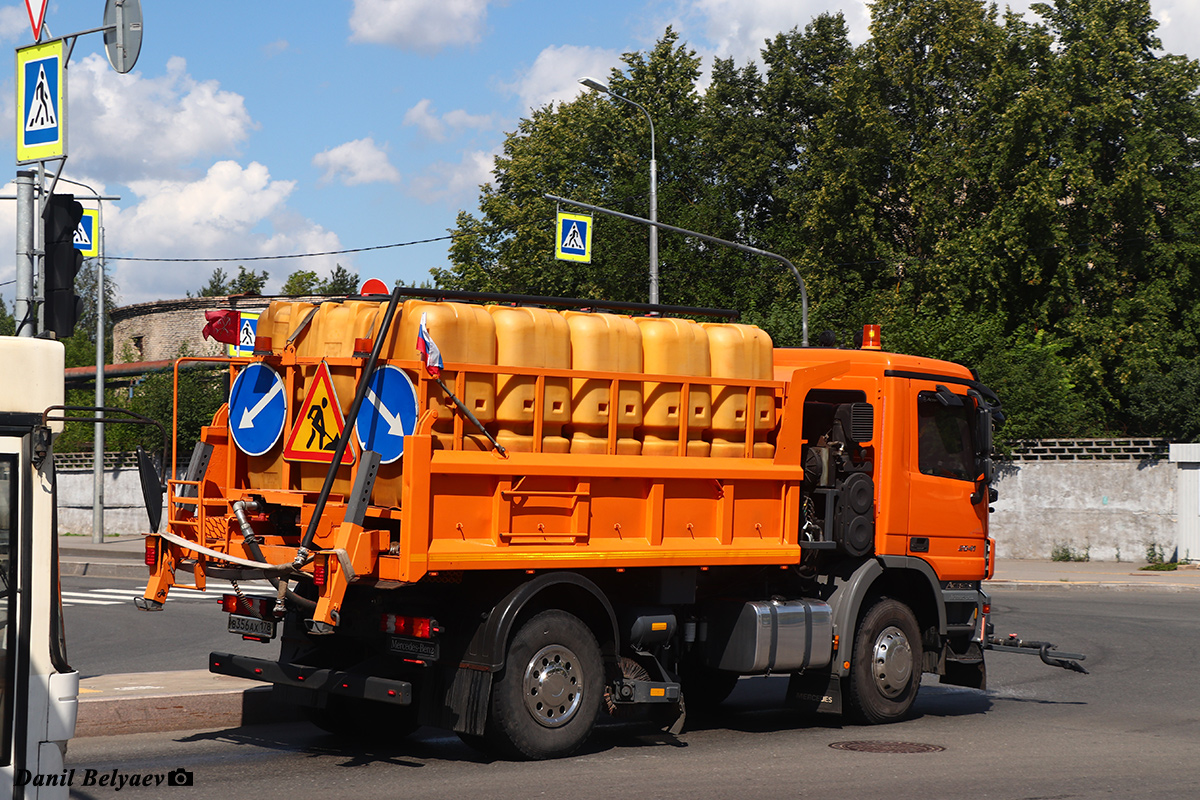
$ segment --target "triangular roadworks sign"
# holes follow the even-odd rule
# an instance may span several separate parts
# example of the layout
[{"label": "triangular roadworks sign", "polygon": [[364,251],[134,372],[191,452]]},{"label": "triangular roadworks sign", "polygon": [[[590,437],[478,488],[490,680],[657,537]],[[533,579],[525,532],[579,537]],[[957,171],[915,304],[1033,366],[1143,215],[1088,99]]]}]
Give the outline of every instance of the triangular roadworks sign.
[{"label": "triangular roadworks sign", "polygon": [[[345,421],[336,395],[327,363],[322,361],[318,368],[283,452],[284,458],[295,461],[302,461],[328,464],[332,462],[337,440],[345,428]],[[355,460],[352,446],[348,444],[341,460],[342,465],[352,465]]]}]

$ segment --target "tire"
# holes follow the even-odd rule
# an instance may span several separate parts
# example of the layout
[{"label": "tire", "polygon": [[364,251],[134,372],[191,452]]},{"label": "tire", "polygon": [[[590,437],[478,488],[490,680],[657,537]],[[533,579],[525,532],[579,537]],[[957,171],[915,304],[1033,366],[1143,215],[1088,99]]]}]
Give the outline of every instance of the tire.
[{"label": "tire", "polygon": [[855,638],[850,671],[846,713],[854,721],[869,724],[883,724],[905,719],[910,713],[920,686],[923,659],[920,633],[915,616],[909,607],[894,599],[882,598],[867,610],[861,621]]},{"label": "tire", "polygon": [[395,741],[410,735],[420,727],[415,706],[398,706],[338,695],[330,695],[325,708],[308,708],[308,720],[326,732],[357,741]]},{"label": "tire", "polygon": [[565,612],[551,610],[539,613],[524,623],[510,642],[504,669],[494,680],[485,737],[493,751],[512,758],[534,760],[565,757],[576,751],[588,738],[594,726],[603,698],[603,668],[600,650],[593,634],[579,619]]}]

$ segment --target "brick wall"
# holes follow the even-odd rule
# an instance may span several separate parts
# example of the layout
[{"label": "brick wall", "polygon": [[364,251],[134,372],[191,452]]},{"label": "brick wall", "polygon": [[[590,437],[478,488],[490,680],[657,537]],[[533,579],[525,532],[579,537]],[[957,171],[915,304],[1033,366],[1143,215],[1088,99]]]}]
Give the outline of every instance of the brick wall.
[{"label": "brick wall", "polygon": [[225,345],[211,340],[205,341],[202,332],[205,322],[204,311],[226,309],[262,312],[272,298],[240,297],[206,297],[161,301],[132,305],[115,309],[110,313],[114,323],[114,363],[126,363],[132,361],[155,361],[175,358],[185,344],[189,354],[199,356],[217,356],[226,354]]}]

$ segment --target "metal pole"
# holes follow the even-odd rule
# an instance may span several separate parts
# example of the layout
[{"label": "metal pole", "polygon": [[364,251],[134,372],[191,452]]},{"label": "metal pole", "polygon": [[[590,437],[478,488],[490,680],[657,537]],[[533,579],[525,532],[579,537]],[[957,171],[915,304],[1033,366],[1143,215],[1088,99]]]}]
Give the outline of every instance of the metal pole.
[{"label": "metal pole", "polygon": [[35,264],[34,247],[34,172],[22,170],[17,172],[16,182],[17,192],[16,225],[16,293],[14,308],[17,337],[33,337],[36,332],[36,321],[32,314]]},{"label": "metal pole", "polygon": [[581,78],[580,83],[588,88],[604,93],[638,108],[645,116],[649,125],[651,146],[650,173],[649,219],[651,223],[649,247],[649,304],[659,305],[658,237],[657,218],[657,170],[655,136],[653,121],[647,109],[637,102],[613,92],[608,86],[590,78]]},{"label": "metal pole", "polygon": [[96,376],[95,391],[96,421],[94,425],[94,494],[92,543],[102,543],[104,539],[104,468],[105,432],[103,421],[103,412],[99,410],[105,406],[105,387],[104,376],[105,354],[105,298],[104,275],[104,249],[102,203],[98,202],[97,224],[92,236],[98,237],[99,258],[96,263]]},{"label": "metal pole", "polygon": [[[94,441],[93,448],[93,520],[92,543],[102,543],[104,539],[104,465],[105,440],[104,415],[102,409],[105,405],[104,387],[105,365],[105,315],[103,205],[104,200],[120,201],[120,196],[101,196],[92,186],[61,177],[62,182],[82,187],[92,192],[91,197],[75,198],[97,200],[97,221],[93,236],[97,238],[98,254],[96,261],[96,364]],[[61,179],[56,173],[55,182]]]}]

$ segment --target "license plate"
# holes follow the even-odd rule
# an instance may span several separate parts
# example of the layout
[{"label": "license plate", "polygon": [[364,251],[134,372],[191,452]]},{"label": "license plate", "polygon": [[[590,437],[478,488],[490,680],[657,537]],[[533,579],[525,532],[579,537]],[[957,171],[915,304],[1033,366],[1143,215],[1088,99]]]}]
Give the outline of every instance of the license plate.
[{"label": "license plate", "polygon": [[436,660],[439,656],[438,643],[430,640],[416,639],[404,637],[392,636],[390,640],[390,652],[394,654],[432,660]]},{"label": "license plate", "polygon": [[272,620],[267,620],[231,614],[228,621],[228,632],[271,639],[276,636],[276,623]]}]

